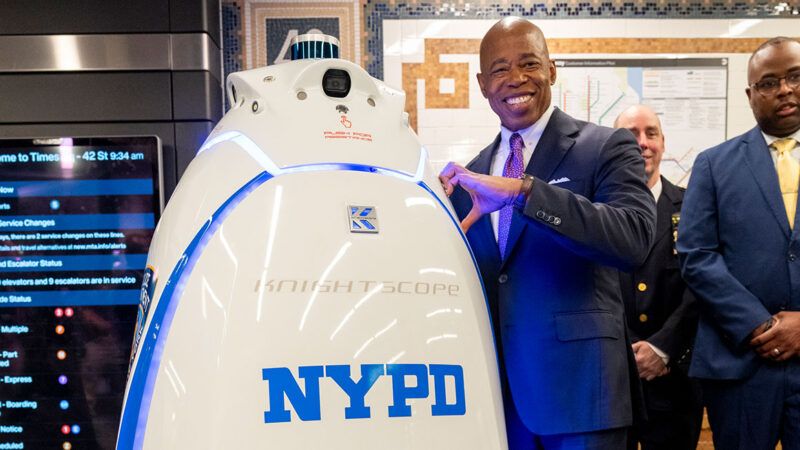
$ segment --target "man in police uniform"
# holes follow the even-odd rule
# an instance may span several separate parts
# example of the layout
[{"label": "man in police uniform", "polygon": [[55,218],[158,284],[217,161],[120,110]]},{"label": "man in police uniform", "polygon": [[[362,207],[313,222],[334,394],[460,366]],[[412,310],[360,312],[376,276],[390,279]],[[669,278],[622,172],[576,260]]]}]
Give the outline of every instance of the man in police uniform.
[{"label": "man in police uniform", "polygon": [[643,265],[630,273],[619,272],[627,320],[639,373],[642,378],[648,415],[648,421],[632,429],[629,435],[629,449],[635,450],[640,442],[643,450],[667,449],[672,450],[695,449],[698,441],[702,416],[702,407],[696,383],[687,377],[690,348],[697,327],[697,313],[694,298],[681,278],[675,244],[684,190],[677,187],[660,175],[659,167],[665,148],[665,142],[659,119],[652,109],[643,105],[635,105],[624,111],[616,120],[615,127],[629,129],[636,138],[644,158],[648,186],[657,201],[656,236],[655,243]]}]

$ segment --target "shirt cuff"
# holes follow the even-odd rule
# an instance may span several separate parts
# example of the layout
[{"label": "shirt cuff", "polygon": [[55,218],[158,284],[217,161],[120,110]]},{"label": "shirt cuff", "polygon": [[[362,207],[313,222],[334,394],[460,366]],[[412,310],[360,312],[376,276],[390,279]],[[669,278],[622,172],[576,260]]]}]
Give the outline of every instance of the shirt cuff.
[{"label": "shirt cuff", "polygon": [[666,367],[669,363],[669,355],[668,355],[660,349],[654,345],[649,342],[645,341],[657,355],[661,358],[664,363]]}]

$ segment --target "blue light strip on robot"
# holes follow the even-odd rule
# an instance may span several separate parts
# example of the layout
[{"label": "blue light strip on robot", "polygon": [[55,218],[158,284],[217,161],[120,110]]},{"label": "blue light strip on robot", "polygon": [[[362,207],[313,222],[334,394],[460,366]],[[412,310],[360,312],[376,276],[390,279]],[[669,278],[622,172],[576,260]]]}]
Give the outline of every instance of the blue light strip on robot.
[{"label": "blue light strip on robot", "polygon": [[215,136],[206,141],[197,152],[198,155],[223,142],[233,142],[248,153],[264,170],[274,176],[278,176],[287,173],[293,173],[311,171],[336,170],[348,170],[379,173],[405,179],[417,183],[423,180],[427,155],[427,150],[421,146],[416,172],[412,175],[406,172],[383,167],[348,163],[317,163],[283,167],[278,167],[250,137],[238,131],[228,131]]},{"label": "blue light strip on robot", "polygon": [[131,376],[131,383],[123,412],[117,444],[117,450],[141,449],[157,373],[159,368],[166,339],[161,337],[168,335],[174,314],[179,302],[174,300],[181,297],[187,281],[202,251],[229,214],[254,190],[273,176],[269,173],[263,172],[247,183],[222,204],[203,225],[186,249],[167,280],[158,305],[153,314],[147,333],[143,335],[137,364]]},{"label": "blue light strip on robot", "polygon": [[[176,310],[187,281],[203,250],[227,217],[249,194],[275,176],[268,172],[262,172],[237,191],[216,210],[200,229],[179,260],[168,279],[141,345],[138,359],[131,377],[131,382],[123,412],[117,444],[117,450],[139,450],[143,447],[145,431],[156,378],[160,365],[166,339]],[[421,179],[424,173],[426,150],[422,148],[418,169],[414,176],[395,170],[365,165],[337,163],[300,165],[278,169],[258,148],[258,152],[271,166],[280,174],[328,171],[353,171],[386,175],[412,182],[419,186],[435,198],[456,228],[467,247],[475,269],[479,275],[477,262],[458,221],[439,197]],[[233,140],[255,158],[255,153],[241,145],[243,141],[256,145],[247,138],[237,139],[241,134],[233,131],[229,137],[209,141],[202,147],[201,151],[226,140]],[[479,276],[492,332],[491,316],[483,282]]]},{"label": "blue light strip on robot", "polygon": [[281,174],[289,174],[309,172],[336,171],[349,171],[373,173],[401,179],[405,181],[417,183],[415,176],[410,175],[404,172],[386,168],[361,164],[343,163],[316,163],[285,167],[281,169]]}]

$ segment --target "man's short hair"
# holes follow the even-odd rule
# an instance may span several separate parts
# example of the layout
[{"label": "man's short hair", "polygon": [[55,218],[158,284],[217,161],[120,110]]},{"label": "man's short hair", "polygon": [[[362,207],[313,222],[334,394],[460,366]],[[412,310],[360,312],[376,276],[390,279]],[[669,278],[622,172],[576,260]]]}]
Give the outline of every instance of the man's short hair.
[{"label": "man's short hair", "polygon": [[795,39],[783,36],[778,36],[767,40],[761,44],[755,50],[751,55],[748,61],[748,66],[755,55],[761,51],[771,46],[776,46],[781,45],[787,42],[792,42],[800,44],[800,41]]}]

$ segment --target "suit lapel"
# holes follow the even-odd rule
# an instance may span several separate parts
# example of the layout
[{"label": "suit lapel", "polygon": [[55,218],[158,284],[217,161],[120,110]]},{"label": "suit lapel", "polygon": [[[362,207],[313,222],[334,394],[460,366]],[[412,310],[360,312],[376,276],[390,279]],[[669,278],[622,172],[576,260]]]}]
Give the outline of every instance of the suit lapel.
[{"label": "suit lapel", "polygon": [[[681,202],[677,192],[677,188],[668,181],[662,175],[662,194],[657,201],[656,237],[655,240],[656,243],[665,238],[672,239],[672,211],[679,210],[678,206]],[[657,246],[654,243],[653,247]]]},{"label": "suit lapel", "polygon": [[578,128],[573,119],[562,112],[558,109],[555,109],[548,124],[545,129],[539,141],[531,159],[525,171],[546,182],[548,181],[553,173],[576,141],[571,137],[578,132]]},{"label": "suit lapel", "polygon": [[501,140],[499,132],[494,141],[488,146],[479,152],[479,154],[465,167],[474,172],[484,174],[489,174],[493,157],[496,152]]},{"label": "suit lapel", "polygon": [[[486,243],[483,250],[486,257],[493,261],[492,266],[497,267],[500,263],[500,254],[498,246],[491,223],[490,214],[485,214],[470,228],[469,233],[471,236],[474,232],[474,237],[470,242],[477,242]],[[499,133],[493,143],[482,150],[479,154],[467,167],[471,171],[482,174],[489,174],[491,170],[491,166],[493,157],[499,146],[501,138]]]},{"label": "suit lapel", "polygon": [[787,238],[790,236],[790,231],[789,226],[777,176],[777,173],[768,148],[759,128],[755,127],[747,135],[743,144],[745,154],[747,163],[764,198],[769,206]]},{"label": "suit lapel", "polygon": [[[798,213],[796,212],[800,210],[800,195],[798,195],[798,200],[796,208],[795,218],[794,222],[793,227],[790,231],[791,236],[791,240],[796,240],[795,238],[798,233],[798,228],[800,228],[797,224],[800,224],[800,214],[796,214]],[[782,196],[781,199],[782,201]]]},{"label": "suit lapel", "polygon": [[[571,136],[578,132],[578,128],[573,119],[559,110],[555,109],[537,144],[530,161],[525,169],[525,173],[533,175],[538,179],[547,182],[575,142]],[[527,226],[528,222],[518,210],[513,213],[503,264],[507,261],[523,231]]]}]

